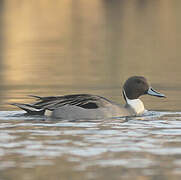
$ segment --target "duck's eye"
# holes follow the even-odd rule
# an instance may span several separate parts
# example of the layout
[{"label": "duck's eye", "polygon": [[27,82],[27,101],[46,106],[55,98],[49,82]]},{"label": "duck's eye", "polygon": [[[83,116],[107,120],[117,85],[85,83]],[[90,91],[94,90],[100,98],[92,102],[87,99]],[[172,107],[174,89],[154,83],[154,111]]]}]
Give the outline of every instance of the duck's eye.
[{"label": "duck's eye", "polygon": [[137,78],[136,83],[140,84],[141,82],[142,81],[138,79]]}]

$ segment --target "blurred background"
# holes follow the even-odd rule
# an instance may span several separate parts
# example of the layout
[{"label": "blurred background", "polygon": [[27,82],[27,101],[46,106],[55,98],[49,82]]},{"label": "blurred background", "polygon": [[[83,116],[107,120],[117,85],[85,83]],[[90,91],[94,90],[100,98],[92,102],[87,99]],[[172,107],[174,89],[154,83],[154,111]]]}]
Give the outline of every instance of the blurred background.
[{"label": "blurred background", "polygon": [[124,103],[120,89],[127,78],[133,75],[143,75],[149,80],[154,88],[166,94],[168,98],[164,100],[151,97],[144,97],[145,104],[148,109],[160,110],[181,111],[180,104],[181,76],[181,23],[180,19],[181,15],[181,1],[177,0],[155,0],[151,1],[147,0],[141,0],[129,1],[123,0],[119,1],[115,0],[57,0],[53,1],[45,0],[0,0],[0,90],[1,110],[15,110],[15,108],[3,104],[7,102],[27,102],[32,101],[26,97],[27,94],[48,95],[61,95],[71,93],[89,93],[98,94],[106,97],[118,102]]}]

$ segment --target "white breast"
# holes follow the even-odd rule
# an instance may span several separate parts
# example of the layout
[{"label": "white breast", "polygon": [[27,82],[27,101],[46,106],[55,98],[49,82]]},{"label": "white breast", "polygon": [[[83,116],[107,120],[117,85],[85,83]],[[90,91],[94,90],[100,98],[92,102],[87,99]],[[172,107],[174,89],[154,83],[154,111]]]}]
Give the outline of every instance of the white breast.
[{"label": "white breast", "polygon": [[145,110],[143,102],[139,99],[132,99],[134,100],[127,99],[127,103],[130,107],[135,113],[137,115],[138,115],[142,114]]}]

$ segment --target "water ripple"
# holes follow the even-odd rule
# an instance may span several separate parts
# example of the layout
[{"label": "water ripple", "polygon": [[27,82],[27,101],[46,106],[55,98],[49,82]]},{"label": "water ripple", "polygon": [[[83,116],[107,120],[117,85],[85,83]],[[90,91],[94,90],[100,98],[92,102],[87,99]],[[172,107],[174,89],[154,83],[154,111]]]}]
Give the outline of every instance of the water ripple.
[{"label": "water ripple", "polygon": [[82,170],[89,169],[95,167],[105,168],[109,167],[123,167],[129,169],[142,169],[142,172],[146,174],[157,174],[158,166],[163,166],[164,162],[169,160],[175,172],[177,172],[181,167],[180,159],[181,155],[181,113],[165,112],[152,112],[146,116],[141,117],[117,118],[93,122],[80,121],[76,122],[64,121],[51,121],[41,117],[28,117],[23,115],[18,112],[2,112],[0,115],[0,137],[0,159],[1,161],[0,170],[5,170],[13,167],[28,168],[43,166],[54,166],[57,162],[73,163],[71,168]]}]

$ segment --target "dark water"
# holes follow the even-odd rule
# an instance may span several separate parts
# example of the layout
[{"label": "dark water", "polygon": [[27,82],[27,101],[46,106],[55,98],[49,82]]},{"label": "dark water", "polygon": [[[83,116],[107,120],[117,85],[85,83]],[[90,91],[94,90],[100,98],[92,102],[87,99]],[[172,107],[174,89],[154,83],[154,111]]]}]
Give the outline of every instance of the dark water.
[{"label": "dark water", "polygon": [[[83,179],[133,179],[140,180],[164,179],[173,180],[181,178],[181,73],[181,20],[181,0],[155,0],[151,1],[137,0],[133,1],[99,0],[60,0],[48,1],[42,0],[36,1],[0,0],[0,7],[0,119],[0,180],[14,179],[23,180],[35,179],[39,180],[64,179],[78,180]],[[33,94],[49,96],[76,93],[89,93],[102,95],[115,101],[124,103],[121,93],[121,87],[126,79],[133,75],[143,75],[150,81],[153,87],[166,95],[167,99],[160,99],[146,96],[142,98],[149,113],[143,117],[88,121],[83,120],[76,122],[50,120],[40,116],[32,117],[24,116],[23,112],[6,104],[13,102],[20,102],[27,103],[33,100],[27,94]]]}]

